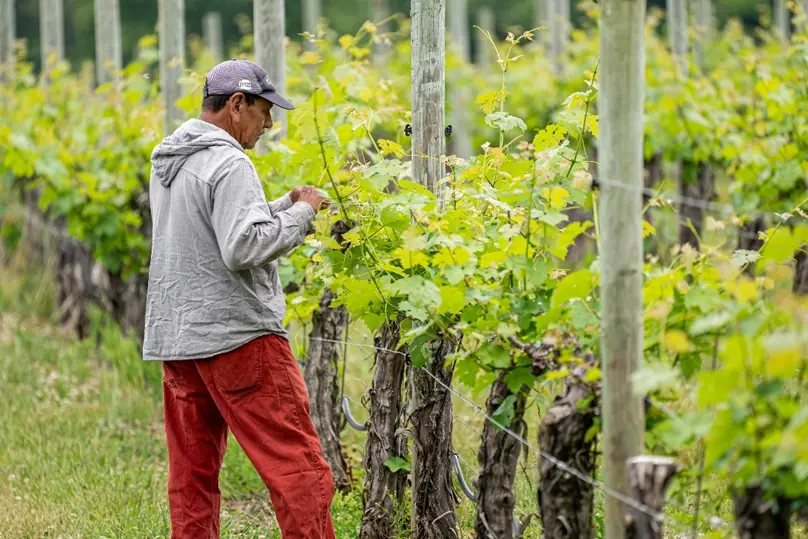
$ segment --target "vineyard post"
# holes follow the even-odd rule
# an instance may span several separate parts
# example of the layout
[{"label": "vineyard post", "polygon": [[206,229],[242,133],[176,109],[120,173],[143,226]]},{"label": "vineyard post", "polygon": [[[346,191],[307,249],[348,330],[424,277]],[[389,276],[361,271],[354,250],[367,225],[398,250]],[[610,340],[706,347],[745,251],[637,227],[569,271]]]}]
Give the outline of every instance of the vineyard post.
[{"label": "vineyard post", "polygon": [[[371,0],[371,20],[377,25],[377,33],[386,33],[389,28],[389,22],[382,22],[387,20],[390,15],[390,0]],[[372,47],[372,52],[375,64],[384,65],[388,47],[381,43],[374,43]]]},{"label": "vineyard post", "polygon": [[554,74],[559,77],[563,75],[564,71],[564,64],[562,58],[567,48],[568,41],[569,21],[569,4],[568,0],[548,0],[549,4],[549,10],[550,40],[551,38],[550,53]]},{"label": "vineyard post", "polygon": [[671,53],[679,71],[679,77],[687,77],[687,55],[688,47],[687,24],[687,4],[686,0],[667,0],[667,7],[668,29],[668,37]]},{"label": "vineyard post", "polygon": [[214,63],[218,64],[222,60],[223,56],[222,21],[220,12],[207,12],[203,18],[203,37],[206,49],[211,56]]},{"label": "vineyard post", "polygon": [[160,67],[160,85],[163,96],[166,111],[164,129],[166,135],[172,133],[184,118],[184,112],[175,104],[181,96],[181,87],[179,81],[184,68],[185,56],[185,45],[184,0],[159,0],[159,45]]},{"label": "vineyard post", "polygon": [[[471,143],[469,133],[469,128],[466,116],[470,94],[467,85],[462,83],[453,83],[452,114],[453,135],[452,139],[453,153],[462,159],[468,159],[471,155]],[[469,23],[467,0],[448,0],[447,13],[451,39],[461,60],[461,69],[468,65],[470,58],[469,33],[468,29]]]},{"label": "vineyard post", "polygon": [[789,11],[787,5],[787,0],[774,0],[773,13],[774,25],[780,39],[787,43],[790,39],[790,20]]},{"label": "vineyard post", "polygon": [[712,4],[711,0],[694,0],[693,18],[696,29],[697,38],[694,44],[694,53],[696,58],[696,62],[700,67],[704,67],[704,49],[707,42],[712,34]]},{"label": "vineyard post", "polygon": [[111,82],[115,79],[117,73],[122,67],[122,51],[119,0],[95,0],[94,6],[95,12],[96,75],[96,80],[99,85]]},{"label": "vineyard post", "polygon": [[[688,23],[688,8],[686,0],[668,0],[668,32],[669,44],[674,61],[676,63],[680,80],[684,80],[689,76],[688,57],[689,48],[687,27]],[[708,200],[712,195],[714,188],[714,172],[708,162],[696,162],[691,158],[675,163],[679,180],[679,191],[684,199]],[[681,245],[688,244],[695,249],[699,249],[699,237],[703,228],[704,210],[700,207],[689,204],[680,204],[679,209],[681,220],[679,225],[678,240]],[[701,14],[696,12],[697,18]],[[696,23],[701,24],[697,19]]]},{"label": "vineyard post", "polygon": [[14,0],[0,0],[0,83],[12,79],[15,56],[15,11]]},{"label": "vineyard post", "polygon": [[648,513],[648,509],[662,515],[665,498],[665,493],[677,471],[677,466],[674,460],[669,458],[642,455],[628,459],[626,464],[632,499],[641,506],[645,506],[646,510],[642,511],[637,507],[630,507],[625,517],[625,539],[663,539],[663,521]]},{"label": "vineyard post", "polygon": [[[601,65],[599,106],[600,116],[599,176],[607,180],[602,184],[599,214],[601,241],[601,354],[603,378],[602,411],[604,473],[606,486],[620,492],[627,493],[626,460],[642,452],[644,427],[642,398],[631,390],[632,375],[641,368],[643,353],[642,247],[643,132],[644,76],[644,30],[646,3],[633,0],[604,0],[601,5],[600,39]],[[626,509],[623,502],[609,496],[605,502],[605,539],[622,539],[624,532],[623,519]],[[613,182],[627,184],[627,189],[616,186]]]},{"label": "vineyard post", "polygon": [[493,52],[491,49],[491,45],[484,33],[489,33],[496,44],[496,33],[495,16],[493,10],[487,6],[483,6],[478,9],[477,16],[477,25],[480,29],[475,29],[476,64],[483,67],[489,66],[493,56]]},{"label": "vineyard post", "polygon": [[[554,2],[556,0],[534,0],[534,28],[550,26],[550,14],[552,13]],[[540,44],[544,44],[548,41],[544,31],[540,31],[535,40]]]},{"label": "vineyard post", "polygon": [[[451,464],[452,444],[452,400],[450,392],[439,384],[451,385],[453,369],[444,366],[446,356],[454,351],[454,342],[447,335],[440,335],[429,344],[431,356],[423,367],[414,367],[411,372],[409,412],[412,425],[413,450],[412,469],[412,515],[411,530],[414,537],[426,539],[440,539],[457,536],[456,495],[453,489]],[[443,203],[442,189],[439,183],[444,174],[445,166],[441,159],[445,152],[444,113],[445,79],[445,10],[443,0],[413,0],[411,4],[412,112],[412,167],[414,180],[438,195],[439,200]]]},{"label": "vineyard post", "polygon": [[[317,34],[317,26],[319,23],[321,16],[321,5],[320,0],[303,0],[302,12],[303,22],[303,31],[308,32],[316,36]],[[304,41],[306,48],[313,48],[313,44],[307,41]]]},{"label": "vineyard post", "polygon": [[[256,63],[267,72],[275,88],[280,94],[285,94],[285,71],[286,67],[285,54],[285,5],[284,0],[253,0],[254,22],[254,42]],[[274,123],[279,126],[278,138],[285,138],[287,131],[286,119],[287,115],[285,111],[279,107],[273,107],[272,115]],[[267,152],[266,143],[259,143],[256,148],[257,154],[262,155]]]},{"label": "vineyard post", "polygon": [[48,84],[48,72],[52,65],[50,61],[51,57],[56,62],[62,61],[65,55],[64,34],[63,0],[40,0],[40,31],[41,53],[41,61],[43,77],[42,81],[46,89]]}]

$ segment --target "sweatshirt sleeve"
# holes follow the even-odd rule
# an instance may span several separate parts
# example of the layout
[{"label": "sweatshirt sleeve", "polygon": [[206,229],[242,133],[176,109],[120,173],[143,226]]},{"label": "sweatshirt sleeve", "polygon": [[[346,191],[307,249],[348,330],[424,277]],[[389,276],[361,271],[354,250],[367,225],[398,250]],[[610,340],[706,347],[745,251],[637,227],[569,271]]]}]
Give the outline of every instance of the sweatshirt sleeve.
[{"label": "sweatshirt sleeve", "polygon": [[276,200],[269,203],[270,210],[273,215],[287,210],[292,207],[293,203],[291,197],[289,193],[280,198]]},{"label": "sweatshirt sleeve", "polygon": [[246,159],[238,159],[229,171],[213,185],[213,205],[211,219],[221,255],[226,266],[232,271],[238,271],[262,265],[283,255],[303,242],[315,214],[311,206],[303,202],[294,203],[287,209],[274,214],[271,211],[252,164]]}]

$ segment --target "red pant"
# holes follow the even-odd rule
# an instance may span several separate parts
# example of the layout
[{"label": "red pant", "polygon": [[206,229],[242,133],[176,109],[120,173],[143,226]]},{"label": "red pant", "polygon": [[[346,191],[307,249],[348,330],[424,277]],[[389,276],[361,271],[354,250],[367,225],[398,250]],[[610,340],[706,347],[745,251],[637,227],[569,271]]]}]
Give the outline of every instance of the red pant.
[{"label": "red pant", "polygon": [[320,441],[310,417],[308,393],[299,367],[286,340],[275,335],[256,339],[236,350],[210,359],[163,362],[164,405],[169,464],[168,490],[173,539],[218,539],[220,500],[218,477],[226,447],[228,426],[249,458],[267,487],[284,539],[335,539],[330,509],[334,486],[330,469],[323,457]]}]

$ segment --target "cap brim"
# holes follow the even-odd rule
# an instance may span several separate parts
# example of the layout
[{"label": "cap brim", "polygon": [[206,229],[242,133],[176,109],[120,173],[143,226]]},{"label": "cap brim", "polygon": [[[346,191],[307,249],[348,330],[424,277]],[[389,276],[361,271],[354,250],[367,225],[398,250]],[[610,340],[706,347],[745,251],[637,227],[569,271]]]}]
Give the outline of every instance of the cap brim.
[{"label": "cap brim", "polygon": [[289,110],[293,110],[297,107],[286,98],[274,90],[270,92],[266,92],[259,94],[260,97],[284,109]]}]

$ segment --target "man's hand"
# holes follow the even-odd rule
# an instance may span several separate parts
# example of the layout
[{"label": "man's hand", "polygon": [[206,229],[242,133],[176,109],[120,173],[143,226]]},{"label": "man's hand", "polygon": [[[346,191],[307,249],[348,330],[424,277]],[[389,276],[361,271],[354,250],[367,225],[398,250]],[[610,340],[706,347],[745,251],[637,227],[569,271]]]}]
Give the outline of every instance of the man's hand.
[{"label": "man's hand", "polygon": [[302,187],[296,187],[291,190],[289,194],[292,202],[295,203],[298,201],[303,189]]},{"label": "man's hand", "polygon": [[308,186],[302,188],[298,198],[298,201],[307,203],[317,212],[328,206],[327,198],[321,195],[318,189]]}]

